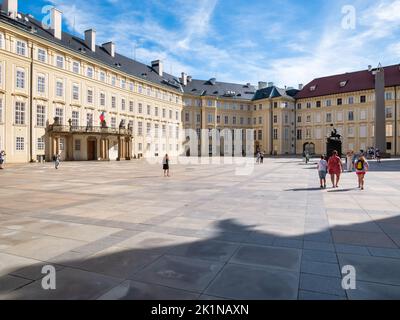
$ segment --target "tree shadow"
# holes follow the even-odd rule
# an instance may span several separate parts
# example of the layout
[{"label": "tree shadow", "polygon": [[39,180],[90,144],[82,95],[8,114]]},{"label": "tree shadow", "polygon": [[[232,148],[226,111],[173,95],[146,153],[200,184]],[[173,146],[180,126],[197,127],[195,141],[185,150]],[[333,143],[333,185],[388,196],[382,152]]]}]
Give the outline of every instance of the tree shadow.
[{"label": "tree shadow", "polygon": [[[18,262],[19,267],[8,270],[0,279],[0,299],[58,300],[115,299],[140,300],[252,299],[257,300],[282,299],[286,300],[303,299],[400,299],[400,216],[387,219],[329,227],[320,227],[318,231],[286,236],[281,235],[289,229],[282,226],[254,225],[244,225],[230,219],[217,221],[213,229],[197,231],[204,234],[202,239],[190,238],[196,235],[196,230],[182,229],[158,234],[153,230],[150,235],[144,231],[124,230],[127,236],[115,236],[74,249],[43,263],[29,264],[22,258]],[[357,290],[343,290],[341,268],[346,265],[354,266],[357,273]],[[56,290],[46,290],[42,289],[42,269],[44,265],[56,266]],[[322,221],[316,217],[309,227],[314,228]],[[265,231],[270,227],[277,232]]]}]

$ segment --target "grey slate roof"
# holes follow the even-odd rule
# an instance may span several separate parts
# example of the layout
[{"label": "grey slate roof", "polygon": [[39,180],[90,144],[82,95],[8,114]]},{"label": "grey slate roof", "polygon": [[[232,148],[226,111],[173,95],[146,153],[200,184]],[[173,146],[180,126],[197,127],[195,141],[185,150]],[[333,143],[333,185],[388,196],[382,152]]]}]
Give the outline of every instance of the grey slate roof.
[{"label": "grey slate roof", "polygon": [[82,39],[63,31],[61,40],[55,38],[50,30],[43,28],[41,23],[29,15],[21,14],[22,19],[12,19],[2,12],[0,14],[0,21],[10,24],[26,32],[49,41],[73,51],[81,56],[93,59],[114,69],[135,77],[160,85],[177,92],[183,92],[195,96],[208,96],[250,101],[283,96],[291,99],[298,91],[293,89],[289,90],[281,89],[274,86],[258,90],[256,87],[249,84],[238,84],[222,82],[218,82],[214,79],[206,80],[193,80],[188,82],[187,86],[182,86],[178,78],[174,76],[164,72],[162,77],[150,66],[144,64],[119,54],[115,52],[115,57],[112,57],[103,47],[96,45],[96,49],[93,53]]},{"label": "grey slate roof", "polygon": [[183,86],[184,92],[191,95],[198,96],[209,96],[222,98],[222,97],[226,98],[242,100],[251,100],[256,92],[256,88],[254,86],[245,84],[237,84],[220,82],[209,80],[193,80],[188,82],[187,86]]},{"label": "grey slate roof", "polygon": [[[182,92],[182,89],[178,79],[172,75],[164,72],[161,78],[156,71],[149,66],[126,57],[115,52],[115,57],[113,57],[106,52],[101,46],[96,46],[96,51],[92,52],[86,45],[84,40],[65,32],[62,33],[62,40],[56,39],[50,31],[43,28],[40,22],[29,16],[21,13],[22,19],[13,20],[3,13],[0,13],[0,21],[14,25],[14,26],[32,34],[69,49],[79,54],[83,57],[88,57],[96,60],[118,71],[123,72],[135,77],[166,87],[171,90]],[[29,21],[25,21],[26,17]]]}]

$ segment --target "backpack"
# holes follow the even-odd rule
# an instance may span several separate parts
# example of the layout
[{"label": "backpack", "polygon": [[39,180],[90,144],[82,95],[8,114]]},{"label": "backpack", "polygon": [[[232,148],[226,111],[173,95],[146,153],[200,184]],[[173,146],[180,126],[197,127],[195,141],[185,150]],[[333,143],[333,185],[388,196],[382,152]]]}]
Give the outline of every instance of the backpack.
[{"label": "backpack", "polygon": [[56,161],[56,157],[57,156],[53,155],[53,161]]},{"label": "backpack", "polygon": [[364,165],[363,161],[359,160],[356,165],[356,169],[358,170],[362,170],[364,169]]}]

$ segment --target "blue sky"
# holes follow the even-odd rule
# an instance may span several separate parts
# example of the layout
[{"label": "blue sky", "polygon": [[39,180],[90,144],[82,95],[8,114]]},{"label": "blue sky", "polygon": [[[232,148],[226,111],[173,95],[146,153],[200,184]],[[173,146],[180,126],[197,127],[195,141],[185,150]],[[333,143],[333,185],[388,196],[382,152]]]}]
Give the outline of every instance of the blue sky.
[{"label": "blue sky", "polygon": [[[64,28],[78,35],[82,35],[83,31],[90,28],[97,29],[98,44],[114,40],[119,53],[132,57],[136,55],[137,60],[147,64],[159,58],[164,61],[166,72],[171,72],[175,75],[185,72],[196,78],[205,79],[215,77],[220,81],[255,84],[259,81],[275,82],[279,86],[293,86],[310,81],[314,78],[343,72],[364,69],[369,65],[375,66],[380,62],[385,65],[400,63],[400,0],[193,0],[93,0],[89,1],[75,0],[19,0],[20,11],[32,13],[37,19],[43,17],[42,8],[52,3],[63,12]],[[351,5],[355,12],[354,28],[343,27],[343,23],[348,26],[348,18],[354,12],[346,10],[345,5]]]}]

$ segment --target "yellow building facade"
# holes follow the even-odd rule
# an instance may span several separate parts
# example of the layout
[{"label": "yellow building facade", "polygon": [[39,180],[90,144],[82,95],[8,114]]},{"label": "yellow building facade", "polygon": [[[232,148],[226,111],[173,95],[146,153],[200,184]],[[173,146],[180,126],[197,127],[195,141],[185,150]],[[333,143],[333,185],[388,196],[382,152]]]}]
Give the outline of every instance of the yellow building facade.
[{"label": "yellow building facade", "polygon": [[[324,154],[326,150],[326,139],[334,127],[343,137],[343,151],[366,149],[375,145],[375,94],[373,69],[316,79],[298,90],[291,88],[278,88],[272,83],[259,82],[258,86],[220,82],[213,78],[208,80],[196,80],[184,73],[178,78],[164,72],[162,61],[154,61],[148,66],[118,54],[113,42],[96,45],[96,31],[86,30],[83,40],[62,31],[62,13],[54,7],[51,12],[51,26],[44,26],[31,16],[18,13],[16,0],[5,0],[0,17],[0,150],[5,150],[7,162],[32,162],[52,159],[53,155],[60,154],[62,160],[120,160],[144,157],[159,157],[167,153],[172,156],[188,155],[248,155],[260,151],[268,155],[290,155],[301,154],[306,150],[313,154]],[[385,85],[386,149],[389,154],[398,155],[400,151],[400,114],[399,110],[400,66],[383,67],[386,76]],[[189,130],[197,136],[196,145],[188,146]],[[236,129],[244,130],[241,137],[228,135]],[[234,140],[242,139],[241,151],[234,148]],[[213,137],[213,131],[218,133],[218,144]]]}]

